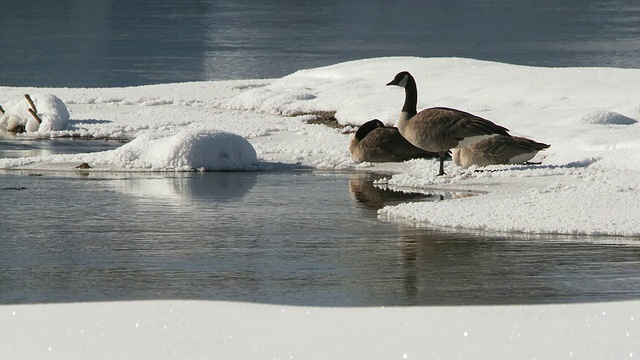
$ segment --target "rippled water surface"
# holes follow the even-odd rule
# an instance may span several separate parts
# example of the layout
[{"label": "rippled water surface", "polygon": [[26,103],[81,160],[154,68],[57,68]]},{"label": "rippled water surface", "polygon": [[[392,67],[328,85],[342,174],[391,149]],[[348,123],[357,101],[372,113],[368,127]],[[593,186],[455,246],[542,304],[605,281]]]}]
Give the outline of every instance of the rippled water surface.
[{"label": "rippled water surface", "polygon": [[310,171],[142,174],[60,173],[16,171],[0,173],[0,303],[68,302],[103,300],[159,299],[215,299],[302,305],[345,306],[545,303],[632,299],[640,298],[640,239],[515,236],[446,232],[403,225],[379,219],[376,212],[382,205],[408,201],[438,201],[452,194],[405,194],[374,187],[372,181],[380,175]]},{"label": "rippled water surface", "polygon": [[539,1],[469,0],[389,1],[377,0],[337,1],[284,1],[262,0],[225,1],[208,0],[190,1],[168,0],[144,1],[93,0],[89,1],[6,1],[2,7],[2,34],[0,38],[0,85],[69,87],[122,86],[186,81],[261,78],[278,78],[299,70],[359,59],[387,56],[410,56],[431,57],[456,56],[536,66],[591,66],[640,67],[640,8],[636,0],[595,0]]},{"label": "rippled water surface", "polygon": [[19,137],[13,134],[0,130],[0,158],[12,158],[33,157],[60,154],[89,153],[114,149],[122,145],[122,141],[113,140],[105,141],[90,141],[65,138],[52,138],[42,139]]}]

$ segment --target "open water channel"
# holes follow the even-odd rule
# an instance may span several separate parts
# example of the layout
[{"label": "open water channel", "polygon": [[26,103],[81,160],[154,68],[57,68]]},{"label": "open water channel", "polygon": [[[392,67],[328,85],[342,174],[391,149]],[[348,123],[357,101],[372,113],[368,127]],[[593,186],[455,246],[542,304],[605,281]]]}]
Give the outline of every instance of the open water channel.
[{"label": "open water channel", "polygon": [[[366,306],[546,303],[634,299],[640,298],[640,239],[598,237],[511,235],[445,231],[390,222],[378,217],[377,210],[385,205],[409,201],[439,201],[452,195],[444,193],[408,194],[374,186],[373,181],[383,175],[352,172],[294,171],[272,172],[141,173],[58,172],[26,171],[0,171],[0,303],[35,303],[146,299],[208,299],[325,306]],[[77,142],[50,143],[49,152],[62,152],[80,148]],[[100,141],[103,147],[113,146]]]}]

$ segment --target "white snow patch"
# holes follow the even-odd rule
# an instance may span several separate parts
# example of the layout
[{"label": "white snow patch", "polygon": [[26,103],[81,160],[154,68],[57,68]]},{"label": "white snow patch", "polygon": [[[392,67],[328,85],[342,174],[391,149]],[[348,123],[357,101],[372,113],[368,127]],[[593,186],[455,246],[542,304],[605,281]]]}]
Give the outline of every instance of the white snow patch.
[{"label": "white snow patch", "polygon": [[[140,169],[162,171],[181,171],[204,170],[216,171],[229,170],[245,170],[255,165],[258,161],[255,150],[251,144],[241,136],[223,131],[201,130],[184,130],[175,135],[162,137],[152,133],[144,133],[129,143],[113,151],[104,163],[131,169]],[[101,163],[98,158],[93,162]]]},{"label": "white snow patch", "polygon": [[586,114],[578,121],[578,124],[589,124],[612,125],[631,125],[637,123],[637,120],[631,118],[613,111],[597,110]]},{"label": "white snow patch", "polygon": [[2,104],[5,114],[0,119],[0,128],[5,129],[11,128],[20,125],[24,126],[26,132],[32,132],[45,133],[57,130],[61,130],[65,128],[70,118],[69,112],[64,102],[56,96],[51,94],[36,93],[29,95],[36,107],[37,113],[42,122],[41,124],[29,113],[30,105],[24,96],[17,97]]}]

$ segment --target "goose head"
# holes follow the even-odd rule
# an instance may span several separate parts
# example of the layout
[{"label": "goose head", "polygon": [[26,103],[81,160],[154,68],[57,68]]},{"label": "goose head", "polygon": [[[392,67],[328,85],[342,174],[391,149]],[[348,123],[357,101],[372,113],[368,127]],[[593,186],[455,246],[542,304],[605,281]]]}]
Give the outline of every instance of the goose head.
[{"label": "goose head", "polygon": [[396,75],[392,81],[386,84],[388,86],[393,85],[401,87],[405,89],[405,100],[398,121],[399,128],[417,113],[417,86],[414,78],[408,71],[401,71]]},{"label": "goose head", "polygon": [[377,128],[381,128],[385,127],[384,123],[378,119],[375,119],[368,121],[359,127],[355,134],[355,138],[359,141],[360,141],[366,137],[370,132]]},{"label": "goose head", "polygon": [[397,74],[396,75],[392,81],[385,85],[389,86],[393,85],[406,88],[407,85],[410,81],[411,80],[415,81],[410,73],[406,71],[402,71]]}]

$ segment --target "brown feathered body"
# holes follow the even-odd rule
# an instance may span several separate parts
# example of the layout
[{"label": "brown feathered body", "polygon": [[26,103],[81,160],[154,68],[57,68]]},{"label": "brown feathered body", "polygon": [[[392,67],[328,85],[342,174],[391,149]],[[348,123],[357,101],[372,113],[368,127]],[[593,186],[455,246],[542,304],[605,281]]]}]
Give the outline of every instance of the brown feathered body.
[{"label": "brown feathered body", "polygon": [[405,101],[398,122],[398,128],[401,134],[413,145],[427,151],[440,153],[440,166],[438,175],[444,175],[444,163],[445,155],[450,149],[464,147],[497,134],[508,136],[508,129],[498,125],[486,119],[460,110],[442,107],[427,108],[417,113],[417,87],[414,78],[408,72],[404,71],[397,74],[393,80],[387,84],[399,86],[405,88]]},{"label": "brown feathered body", "polygon": [[363,124],[354,135],[351,141],[349,148],[352,158],[357,162],[400,162],[416,158],[428,158],[439,157],[438,153],[426,151],[413,145],[404,138],[400,133],[398,128],[385,126],[380,120],[374,119]]},{"label": "brown feathered body", "polygon": [[550,145],[542,143],[523,137],[507,136],[497,135],[477,142],[466,147],[459,148],[453,150],[453,160],[456,165],[466,168],[474,165],[482,167],[490,165],[509,164],[522,164],[532,159],[540,151],[549,147]]}]

